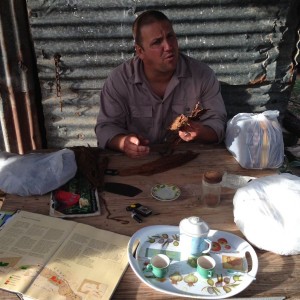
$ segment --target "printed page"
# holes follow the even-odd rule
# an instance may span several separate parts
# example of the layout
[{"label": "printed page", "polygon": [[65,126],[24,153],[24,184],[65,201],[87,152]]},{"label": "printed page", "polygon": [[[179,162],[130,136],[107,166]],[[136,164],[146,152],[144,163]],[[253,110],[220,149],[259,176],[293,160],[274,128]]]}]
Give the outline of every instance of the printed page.
[{"label": "printed page", "polygon": [[13,292],[24,293],[34,279],[49,259],[69,234],[72,229],[76,224],[75,222],[62,220],[39,214],[32,213],[24,211],[19,211],[0,229],[0,288]]},{"label": "printed page", "polygon": [[27,292],[27,296],[41,300],[48,300],[52,299],[61,300],[71,299],[90,300],[109,299],[128,265],[127,252],[127,245],[130,238],[126,236],[95,228],[91,226],[78,223],[72,233],[59,249],[39,275],[31,287]]}]

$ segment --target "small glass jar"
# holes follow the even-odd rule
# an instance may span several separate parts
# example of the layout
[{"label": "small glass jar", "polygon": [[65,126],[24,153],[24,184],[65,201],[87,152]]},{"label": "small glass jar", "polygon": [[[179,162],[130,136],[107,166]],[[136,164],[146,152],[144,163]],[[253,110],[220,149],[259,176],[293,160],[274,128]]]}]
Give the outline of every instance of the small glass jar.
[{"label": "small glass jar", "polygon": [[221,190],[222,173],[217,171],[208,171],[204,173],[202,183],[202,194],[201,199],[204,204],[209,207],[214,207],[218,206],[220,202]]}]

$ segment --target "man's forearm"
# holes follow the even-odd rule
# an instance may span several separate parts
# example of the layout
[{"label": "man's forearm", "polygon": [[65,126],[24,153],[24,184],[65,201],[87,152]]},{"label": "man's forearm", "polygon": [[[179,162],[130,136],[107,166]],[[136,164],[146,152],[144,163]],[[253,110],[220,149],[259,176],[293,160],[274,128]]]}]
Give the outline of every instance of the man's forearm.
[{"label": "man's forearm", "polygon": [[114,150],[120,151],[123,152],[124,150],[124,143],[126,136],[125,134],[119,134],[115,136],[108,142],[107,147],[108,148]]},{"label": "man's forearm", "polygon": [[188,142],[193,140],[197,140],[204,143],[215,143],[219,141],[218,136],[214,129],[206,125],[202,125],[200,122],[196,122],[190,121],[188,125],[178,132],[181,139]]},{"label": "man's forearm", "polygon": [[199,129],[199,131],[198,140],[203,142],[210,143],[218,142],[218,137],[215,131],[211,127],[204,125]]}]

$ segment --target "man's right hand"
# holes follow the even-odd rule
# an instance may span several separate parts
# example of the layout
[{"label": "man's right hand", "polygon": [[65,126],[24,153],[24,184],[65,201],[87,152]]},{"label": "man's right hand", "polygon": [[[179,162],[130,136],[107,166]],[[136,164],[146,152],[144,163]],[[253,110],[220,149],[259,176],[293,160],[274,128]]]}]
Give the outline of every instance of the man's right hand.
[{"label": "man's right hand", "polygon": [[150,150],[149,145],[148,147],[149,141],[140,136],[138,136],[134,134],[130,134],[125,137],[123,150],[125,154],[129,157],[134,158],[143,157],[149,154]]},{"label": "man's right hand", "polygon": [[127,135],[118,135],[113,138],[110,142],[108,146],[111,149],[121,151],[125,153],[128,157],[132,158],[136,158],[143,157],[149,154],[150,150],[149,146],[149,141],[141,136],[139,136],[135,134],[129,134]]}]

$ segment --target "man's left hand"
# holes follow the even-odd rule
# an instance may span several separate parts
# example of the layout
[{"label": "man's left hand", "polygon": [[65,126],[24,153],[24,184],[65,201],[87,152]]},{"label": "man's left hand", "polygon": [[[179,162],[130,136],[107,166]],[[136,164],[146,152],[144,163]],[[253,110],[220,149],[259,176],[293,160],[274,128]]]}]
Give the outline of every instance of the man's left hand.
[{"label": "man's left hand", "polygon": [[187,142],[193,141],[194,140],[198,140],[202,142],[212,143],[218,141],[218,137],[216,133],[211,127],[207,126],[201,124],[201,122],[193,121],[189,121],[188,125],[187,125],[179,131],[179,137],[183,140]]}]

